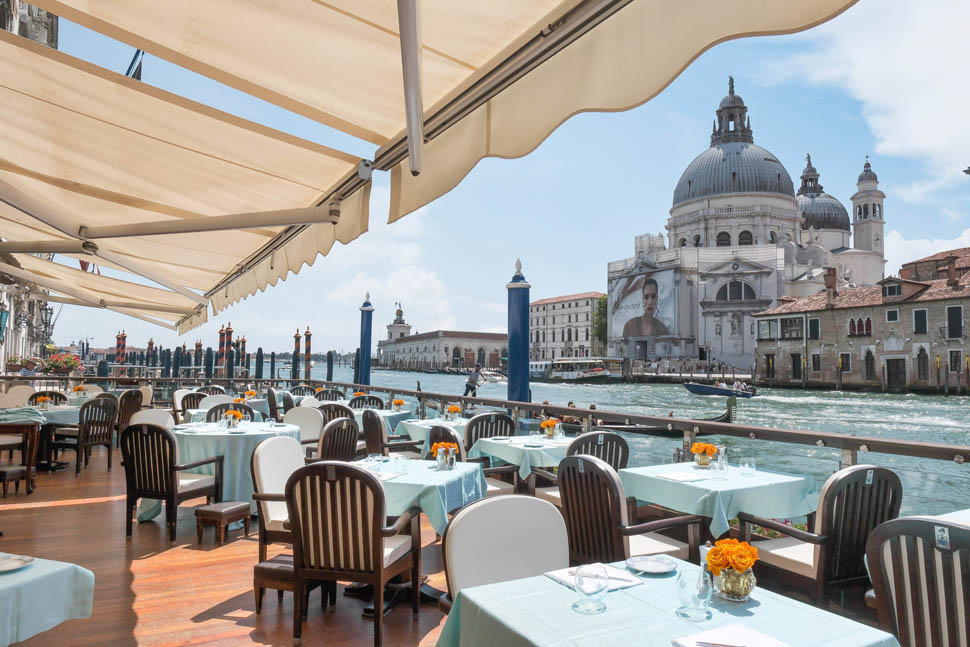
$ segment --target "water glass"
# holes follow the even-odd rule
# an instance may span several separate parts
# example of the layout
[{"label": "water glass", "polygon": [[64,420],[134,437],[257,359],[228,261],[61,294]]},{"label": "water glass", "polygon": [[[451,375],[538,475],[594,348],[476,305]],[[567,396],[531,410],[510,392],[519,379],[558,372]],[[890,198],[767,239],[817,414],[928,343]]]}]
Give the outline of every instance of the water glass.
[{"label": "water glass", "polygon": [[716,462],[714,466],[714,480],[727,480],[728,476],[728,469],[727,448],[723,445],[717,445],[717,455]]},{"label": "water glass", "polygon": [[578,613],[586,615],[593,615],[601,613],[607,608],[602,600],[609,585],[609,575],[604,565],[594,563],[577,567],[574,574],[575,582],[574,587],[580,599],[572,604],[572,609]]},{"label": "water glass", "polygon": [[707,620],[711,618],[710,604],[713,588],[710,575],[704,568],[697,573],[682,571],[678,574],[676,583],[678,595],[681,605],[675,612],[679,617],[694,621]]},{"label": "water glass", "polygon": [[251,417],[248,413],[244,413],[242,419],[243,422],[249,422],[251,421]]},{"label": "water glass", "polygon": [[740,464],[740,471],[742,476],[747,477],[754,476],[756,469],[756,463],[755,459],[751,458],[743,458]]}]

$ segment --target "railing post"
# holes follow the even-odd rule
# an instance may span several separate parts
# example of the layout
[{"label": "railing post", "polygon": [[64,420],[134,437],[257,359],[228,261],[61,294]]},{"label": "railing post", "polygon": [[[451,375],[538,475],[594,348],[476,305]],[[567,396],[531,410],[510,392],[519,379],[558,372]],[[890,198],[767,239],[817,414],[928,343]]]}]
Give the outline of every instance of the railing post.
[{"label": "railing post", "polygon": [[422,395],[418,397],[419,405],[419,413],[421,420],[426,419],[426,408],[425,399]]},{"label": "railing post", "polygon": [[583,419],[583,433],[587,433],[591,431],[592,423],[592,417],[591,415]]},{"label": "railing post", "polygon": [[841,451],[840,470],[857,464],[858,462],[857,449],[842,449]]}]

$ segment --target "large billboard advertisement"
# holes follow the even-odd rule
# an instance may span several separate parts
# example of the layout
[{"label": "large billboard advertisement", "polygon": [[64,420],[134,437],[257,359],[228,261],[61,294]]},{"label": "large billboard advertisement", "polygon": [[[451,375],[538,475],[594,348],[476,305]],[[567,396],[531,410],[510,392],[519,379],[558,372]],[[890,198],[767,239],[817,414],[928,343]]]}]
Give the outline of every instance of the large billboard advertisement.
[{"label": "large billboard advertisement", "polygon": [[640,273],[616,278],[608,282],[610,325],[609,336],[611,340],[652,337],[677,334],[677,299],[675,294],[674,269]]}]

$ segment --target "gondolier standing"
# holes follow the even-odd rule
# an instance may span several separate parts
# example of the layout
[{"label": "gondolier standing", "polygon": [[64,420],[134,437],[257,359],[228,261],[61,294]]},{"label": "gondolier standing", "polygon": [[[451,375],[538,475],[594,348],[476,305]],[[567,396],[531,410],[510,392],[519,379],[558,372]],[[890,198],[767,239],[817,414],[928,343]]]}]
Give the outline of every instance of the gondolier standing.
[{"label": "gondolier standing", "polygon": [[477,388],[481,380],[482,376],[481,372],[482,368],[481,364],[476,364],[475,369],[470,373],[466,382],[465,392],[464,392],[463,396],[468,396],[469,394],[476,395]]}]

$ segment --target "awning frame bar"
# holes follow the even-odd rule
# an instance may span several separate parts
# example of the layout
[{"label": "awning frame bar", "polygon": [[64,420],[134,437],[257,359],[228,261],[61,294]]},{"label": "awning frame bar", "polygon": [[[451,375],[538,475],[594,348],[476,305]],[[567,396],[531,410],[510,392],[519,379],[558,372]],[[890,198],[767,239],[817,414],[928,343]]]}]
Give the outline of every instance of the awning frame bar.
[{"label": "awning frame bar", "polygon": [[422,74],[421,55],[421,39],[420,0],[397,0],[397,8],[399,28],[399,38],[401,52],[409,166],[412,175],[419,176],[421,168],[421,154],[424,141],[423,124]]}]

